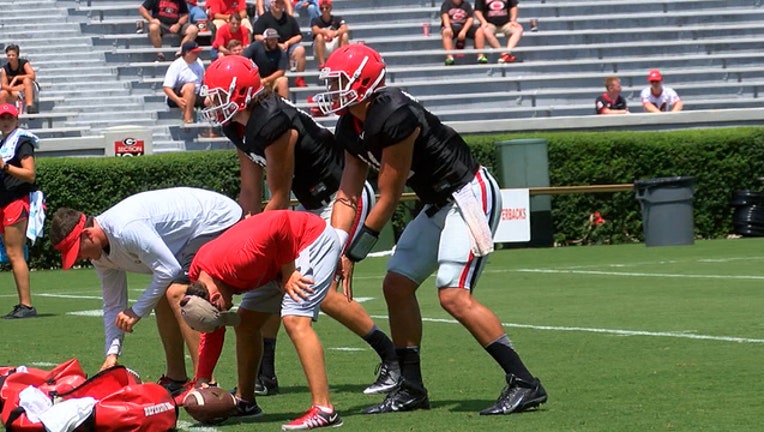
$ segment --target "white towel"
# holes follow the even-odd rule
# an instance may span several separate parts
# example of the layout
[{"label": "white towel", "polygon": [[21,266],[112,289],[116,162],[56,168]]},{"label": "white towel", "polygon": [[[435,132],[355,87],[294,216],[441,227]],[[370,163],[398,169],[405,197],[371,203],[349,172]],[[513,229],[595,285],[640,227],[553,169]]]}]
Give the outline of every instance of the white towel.
[{"label": "white towel", "polygon": [[34,134],[22,128],[16,128],[12,133],[5,138],[0,149],[0,155],[5,162],[9,161],[15,156],[16,148],[19,139],[23,137],[30,138],[35,148],[39,148],[39,138]]},{"label": "white towel", "polygon": [[46,216],[44,206],[44,194],[40,191],[34,191],[29,194],[30,208],[28,220],[26,236],[31,242],[33,246],[37,238],[43,237],[43,228]]},{"label": "white towel", "polygon": [[469,184],[456,191],[452,195],[467,225],[470,236],[472,253],[476,256],[481,257],[487,255],[494,251],[493,240],[493,236],[485,214],[482,210],[482,206],[473,192]]},{"label": "white towel", "polygon": [[19,393],[19,406],[24,409],[28,419],[32,422],[36,422],[40,421],[40,416],[53,405],[51,399],[39,389],[33,386],[28,386]]},{"label": "white towel", "polygon": [[70,399],[57,403],[40,415],[40,420],[48,432],[72,432],[90,416],[97,401],[92,397],[83,397]]}]

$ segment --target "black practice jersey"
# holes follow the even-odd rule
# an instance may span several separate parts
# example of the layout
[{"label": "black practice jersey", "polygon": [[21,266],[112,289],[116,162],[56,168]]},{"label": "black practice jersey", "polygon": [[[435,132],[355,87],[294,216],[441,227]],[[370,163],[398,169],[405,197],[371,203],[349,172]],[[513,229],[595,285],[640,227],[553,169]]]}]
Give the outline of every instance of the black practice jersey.
[{"label": "black practice jersey", "polygon": [[382,151],[385,147],[398,143],[413,133],[416,128],[420,128],[420,133],[414,144],[412,164],[407,183],[424,203],[441,204],[449,201],[452,192],[471,181],[479,167],[468,146],[457,132],[445,125],[436,117],[410,96],[396,88],[387,87],[376,92],[367,112],[366,121],[362,124],[349,114],[342,115],[334,128],[338,143],[350,153],[361,159],[377,170],[380,166]]},{"label": "black practice jersey", "polygon": [[320,208],[328,203],[332,195],[338,190],[344,162],[344,153],[329,130],[316,123],[311,116],[274,93],[267,96],[260,103],[255,105],[245,128],[237,123],[230,123],[223,127],[224,134],[255,163],[266,166],[265,149],[288,131],[292,129],[296,130],[299,136],[295,148],[295,169],[292,184],[292,191],[300,203],[308,209]]}]

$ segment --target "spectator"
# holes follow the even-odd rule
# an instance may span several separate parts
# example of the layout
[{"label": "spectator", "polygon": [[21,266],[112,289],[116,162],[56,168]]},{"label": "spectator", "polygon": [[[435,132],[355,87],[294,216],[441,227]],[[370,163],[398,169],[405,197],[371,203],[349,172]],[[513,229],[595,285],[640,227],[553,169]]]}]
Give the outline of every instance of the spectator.
[{"label": "spectator", "polygon": [[204,9],[198,5],[198,0],[188,0],[186,1],[189,12],[189,22],[192,24],[197,25],[199,31],[203,31],[207,30],[208,17]]},{"label": "spectator", "polygon": [[5,49],[7,60],[6,64],[0,70],[0,77],[2,88],[0,91],[0,104],[10,103],[13,104],[20,100],[25,104],[18,104],[20,108],[25,105],[26,112],[29,114],[35,114],[39,112],[39,108],[35,102],[36,74],[31,64],[28,60],[19,57],[20,49],[18,45],[14,44],[9,44]]},{"label": "spectator", "polygon": [[282,51],[278,44],[279,37],[278,32],[272,28],[267,28],[262,36],[262,40],[255,41],[243,51],[242,55],[250,59],[257,65],[263,86],[269,91],[274,92],[284,98],[288,98],[289,94],[286,72],[288,65],[288,60],[286,52]]},{"label": "spectator", "polygon": [[644,108],[646,112],[656,113],[665,112],[677,112],[683,110],[683,103],[674,89],[663,86],[663,78],[661,72],[657,69],[652,69],[648,75],[648,80],[650,86],[642,90],[640,97]]},{"label": "spectator", "polygon": [[[149,38],[154,48],[161,48],[162,44],[162,37],[168,34],[176,34],[182,37],[179,45],[195,40],[198,34],[198,27],[189,23],[189,11],[185,0],[144,0],[143,4],[139,8],[139,13],[149,24]],[[165,55],[161,52],[157,52],[155,61],[165,61]]]},{"label": "spectator", "polygon": [[337,48],[349,44],[349,31],[344,19],[339,16],[331,15],[332,5],[331,0],[320,0],[320,5],[321,15],[311,21],[311,26],[313,37],[313,47],[319,71],[323,66],[327,56]]},{"label": "spectator", "polygon": [[614,76],[605,78],[605,84],[606,92],[596,98],[595,105],[596,114],[628,114],[629,112],[626,101],[621,95],[621,86],[619,78]]},{"label": "spectator", "polygon": [[[419,214],[405,227],[387,264],[387,271],[382,285],[402,377],[401,384],[380,403],[364,410],[367,415],[431,408],[421,372],[420,350],[422,339],[422,321],[416,290],[428,279],[434,282],[441,307],[465,327],[505,373],[505,386],[495,405],[482,411],[481,415],[510,414],[534,407],[548,400],[545,390],[520,359],[497,316],[473,296],[477,281],[493,248],[492,235],[496,232],[501,214],[501,193],[495,180],[486,168],[481,166],[462,137],[399,88],[385,86],[386,67],[379,53],[366,45],[352,44],[334,51],[319,77],[327,82],[327,91],[313,97],[325,113],[339,113],[334,132],[338,142],[345,150],[344,170],[332,213],[332,226],[347,233],[357,223],[364,224],[360,233],[345,250],[339,268],[344,290],[350,290],[353,264],[368,255],[395,209],[405,185],[413,190],[424,205]],[[380,197],[364,221],[358,221],[355,207],[370,167],[378,171],[377,181]],[[437,278],[429,279],[434,270]]]},{"label": "spectator", "polygon": [[228,42],[227,46],[228,52],[229,50],[229,55],[242,55],[244,48],[244,47],[241,41],[237,39],[233,39]]},{"label": "spectator", "polygon": [[[272,0],[269,9],[264,15],[259,18],[255,24],[255,39],[262,40],[265,30],[269,28],[275,29],[279,35],[279,47],[286,52],[292,66],[290,70],[304,73],[306,61],[306,55],[305,48],[301,45],[302,35],[300,28],[295,18],[285,13],[285,0]],[[306,85],[304,78],[300,76],[295,79],[295,85],[299,87],[305,87]]]},{"label": "spectator", "polygon": [[204,75],[204,67],[198,55],[201,49],[195,41],[184,43],[181,49],[181,57],[171,63],[166,73],[163,84],[163,89],[167,97],[167,104],[172,108],[179,108],[183,111],[184,124],[194,123],[194,107],[204,107],[204,99],[199,94],[200,89]]},{"label": "spectator", "polygon": [[[226,196],[207,190],[181,187],[143,192],[126,198],[99,215],[92,216],[71,208],[59,208],[53,216],[50,233],[51,242],[61,254],[63,270],[71,268],[78,259],[90,259],[102,287],[105,342],[105,356],[101,370],[117,365],[122,352],[125,333],[131,333],[140,320],[155,311],[157,325],[164,350],[167,369],[159,382],[174,396],[182,392],[188,379],[183,344],[187,345],[194,369],[198,364],[199,334],[188,327],[181,318],[179,304],[189,284],[188,271],[194,256],[201,246],[213,239],[240,220],[242,212],[237,203]],[[151,280],[132,306],[128,307],[128,273],[139,273],[151,275]]]},{"label": "spectator", "polygon": [[[441,7],[441,31],[444,50],[453,50],[453,39],[456,38],[456,49],[462,49],[465,45],[465,39],[469,38],[474,40],[474,46],[476,50],[480,50],[484,48],[485,44],[485,35],[483,31],[474,27],[473,9],[470,3],[465,0],[445,0]],[[456,63],[452,54],[447,54],[444,64],[448,66]],[[477,57],[477,62],[483,64],[487,63],[488,59],[483,53],[479,53]]]},{"label": "spectator", "polygon": [[19,303],[3,318],[10,319],[28,318],[37,316],[37,311],[32,305],[31,300],[29,270],[25,257],[24,250],[29,225],[35,218],[30,215],[30,205],[38,206],[35,210],[40,211],[41,199],[36,199],[39,193],[35,184],[36,173],[35,164],[35,149],[38,145],[38,138],[33,134],[18,126],[18,111],[14,105],[6,103],[0,106],[0,131],[2,135],[0,142],[0,196],[0,217],[2,221],[0,232],[16,285]]},{"label": "spectator", "polygon": [[[338,235],[321,217],[310,213],[285,210],[275,210],[251,216],[202,247],[194,258],[188,276],[193,282],[181,304],[182,316],[191,327],[203,332],[200,348],[200,362],[217,346],[221,347],[226,325],[235,326],[237,365],[256,363],[262,353],[261,327],[269,316],[280,315],[303,369],[312,401],[311,408],[300,417],[282,426],[281,431],[302,430],[343,425],[331,402],[322,345],[311,323],[319,318],[319,305],[327,294],[334,279],[334,270],[342,248]],[[238,368],[238,386],[234,393],[237,407],[236,417],[255,417],[263,414],[254,397],[255,367],[251,369]],[[235,294],[246,294],[237,312],[230,311]]]},{"label": "spectator", "polygon": [[[258,17],[263,16],[270,7],[271,0],[256,0],[256,6]],[[294,9],[292,1],[285,1],[285,10],[288,15],[293,16],[294,14]]]},{"label": "spectator", "polygon": [[507,38],[507,51],[501,54],[498,61],[500,63],[511,63],[517,61],[517,57],[512,54],[512,50],[519,42],[523,33],[523,27],[518,21],[518,0],[476,0],[474,14],[480,24],[486,40],[492,48],[499,49],[501,46],[496,36],[497,31],[503,33]]},{"label": "spectator", "polygon": [[294,6],[306,11],[308,19],[308,22],[312,23],[315,19],[321,16],[320,7],[319,5],[323,3],[319,0],[295,0]]},{"label": "spectator", "polygon": [[252,32],[253,28],[247,13],[246,0],[207,0],[206,6],[208,10],[208,15],[212,22],[214,28],[219,29],[224,25],[225,25],[231,15],[237,15],[241,17],[241,24]]},{"label": "spectator", "polygon": [[232,14],[230,15],[227,23],[221,27],[217,29],[215,39],[212,45],[213,49],[217,50],[217,58],[221,58],[231,53],[230,52],[227,47],[228,43],[232,40],[239,40],[242,45],[249,45],[251,41],[251,31],[247,28],[242,26],[240,16]]}]

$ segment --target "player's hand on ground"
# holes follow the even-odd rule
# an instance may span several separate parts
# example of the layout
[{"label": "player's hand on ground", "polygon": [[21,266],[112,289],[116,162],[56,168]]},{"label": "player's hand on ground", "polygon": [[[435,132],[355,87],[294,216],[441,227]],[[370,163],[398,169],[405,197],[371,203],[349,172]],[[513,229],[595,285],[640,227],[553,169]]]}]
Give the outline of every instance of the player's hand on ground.
[{"label": "player's hand on ground", "polygon": [[284,283],[283,290],[296,302],[300,302],[301,299],[307,299],[314,290],[310,287],[313,283],[312,279],[304,276],[298,271],[294,271]]},{"label": "player's hand on ground", "polygon": [[111,354],[113,355],[108,355],[99,370],[99,372],[104,370],[115,366],[119,364],[118,360],[118,356]]},{"label": "player's hand on ground", "polygon": [[115,325],[124,332],[128,333],[132,333],[134,325],[140,320],[140,317],[135,314],[131,308],[129,308],[119,313],[115,321]]}]

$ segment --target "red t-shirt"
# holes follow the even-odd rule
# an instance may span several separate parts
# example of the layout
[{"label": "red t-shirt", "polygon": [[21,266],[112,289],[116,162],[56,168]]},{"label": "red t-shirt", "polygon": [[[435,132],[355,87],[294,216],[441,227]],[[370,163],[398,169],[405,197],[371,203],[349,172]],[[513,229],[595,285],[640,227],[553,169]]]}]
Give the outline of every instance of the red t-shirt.
[{"label": "red t-shirt", "polygon": [[320,217],[311,213],[286,210],[275,210],[254,215],[236,224],[219,237],[201,247],[195,256],[189,270],[189,277],[192,282],[197,280],[201,271],[233,287],[239,293],[257,288],[279,277],[281,267],[297,258],[300,252],[317,239],[327,227],[326,222]]},{"label": "red t-shirt", "polygon": [[[282,266],[296,259],[299,253],[318,238],[327,227],[326,222],[320,217],[311,213],[286,210],[276,210],[257,214],[239,222],[217,238],[201,247],[195,256],[189,270],[189,277],[192,282],[197,280],[202,270],[214,278],[234,287],[239,293],[257,288],[278,277]],[[202,333],[200,338],[199,361],[196,378],[210,378],[223,349],[225,334],[225,326],[212,333]]]},{"label": "red t-shirt", "polygon": [[241,41],[244,47],[246,47],[250,44],[251,36],[249,29],[241,24],[239,27],[239,31],[235,34],[230,31],[230,25],[227,23],[217,30],[216,37],[212,45],[213,48],[217,49],[222,46],[222,47],[227,48],[227,43],[234,39],[237,39]]},{"label": "red t-shirt", "polygon": [[246,10],[246,0],[208,0],[206,3],[206,7],[210,10],[209,16],[213,18],[216,13],[229,15],[232,14],[238,14],[239,11]]}]

